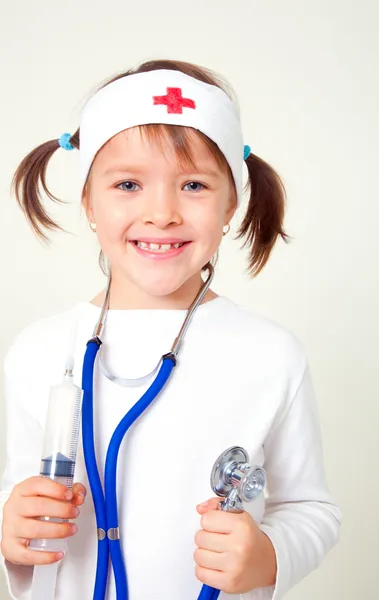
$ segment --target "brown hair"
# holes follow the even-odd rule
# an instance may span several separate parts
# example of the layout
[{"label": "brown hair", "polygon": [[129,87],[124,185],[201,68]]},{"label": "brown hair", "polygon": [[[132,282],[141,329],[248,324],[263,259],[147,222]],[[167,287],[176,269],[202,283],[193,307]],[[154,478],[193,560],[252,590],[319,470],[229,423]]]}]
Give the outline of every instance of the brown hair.
[{"label": "brown hair", "polygon": [[[279,236],[287,243],[289,237],[283,229],[286,195],[285,189],[280,177],[270,165],[252,153],[245,161],[248,173],[248,180],[244,191],[249,191],[250,196],[246,213],[238,230],[236,239],[244,239],[243,247],[249,246],[248,268],[252,276],[256,276],[264,267]],[[50,192],[46,184],[46,168],[51,157],[60,146],[57,139],[46,142],[33,149],[21,162],[15,172],[12,180],[11,189],[35,233],[44,241],[49,240],[44,230],[62,230],[59,224],[52,220],[43,204],[40,186],[50,199],[56,202],[63,202]],[[100,89],[122,77],[137,73],[160,69],[178,70],[203,82],[220,87],[234,100],[231,88],[220,76],[206,68],[186,62],[167,60],[151,60],[112,78],[100,85]],[[163,136],[167,136],[174,146],[178,159],[194,165],[193,157],[187,128],[179,125],[149,124],[139,127],[141,132],[159,144]],[[217,145],[204,134],[196,130],[196,132],[212,152],[220,167],[227,170],[230,181],[234,181],[229,165]],[[79,150],[79,127],[70,139],[70,144]],[[85,184],[89,184],[91,170]]]}]

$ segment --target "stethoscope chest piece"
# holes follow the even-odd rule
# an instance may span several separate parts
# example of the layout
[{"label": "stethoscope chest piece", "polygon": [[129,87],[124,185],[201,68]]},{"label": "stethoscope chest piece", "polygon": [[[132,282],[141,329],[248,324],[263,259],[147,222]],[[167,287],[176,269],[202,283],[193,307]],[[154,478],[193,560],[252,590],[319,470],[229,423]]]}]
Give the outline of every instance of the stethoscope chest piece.
[{"label": "stethoscope chest piece", "polygon": [[263,490],[266,484],[266,473],[264,469],[256,465],[252,466],[249,463],[249,458],[248,454],[244,448],[238,446],[234,446],[229,448],[220,455],[214,464],[211,474],[210,482],[212,490],[219,496],[226,497],[220,504],[220,509],[235,512],[243,512],[243,508],[242,501],[249,502],[253,500],[259,496]]}]

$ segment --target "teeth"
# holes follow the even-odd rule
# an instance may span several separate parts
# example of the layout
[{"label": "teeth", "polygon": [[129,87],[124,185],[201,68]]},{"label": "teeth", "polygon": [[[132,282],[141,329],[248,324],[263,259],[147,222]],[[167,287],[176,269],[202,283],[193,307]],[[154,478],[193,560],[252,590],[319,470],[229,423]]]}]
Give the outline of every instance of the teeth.
[{"label": "teeth", "polygon": [[173,248],[177,249],[183,245],[183,243],[167,244],[148,243],[144,242],[137,241],[136,243],[139,248],[146,250],[151,250],[156,252],[160,252],[162,253],[170,250]]}]

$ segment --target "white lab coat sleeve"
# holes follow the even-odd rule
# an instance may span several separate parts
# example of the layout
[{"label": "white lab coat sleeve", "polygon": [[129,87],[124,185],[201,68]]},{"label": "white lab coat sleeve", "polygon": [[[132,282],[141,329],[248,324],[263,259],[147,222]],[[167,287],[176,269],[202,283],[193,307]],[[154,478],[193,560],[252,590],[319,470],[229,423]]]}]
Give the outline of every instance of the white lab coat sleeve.
[{"label": "white lab coat sleeve", "polygon": [[328,491],[323,462],[323,451],[318,408],[308,363],[304,357],[301,379],[293,398],[278,414],[264,444],[265,462],[268,484],[268,494],[265,511],[260,528],[270,539],[274,547],[277,561],[277,576],[275,586],[257,589],[253,593],[254,600],[281,600],[289,590],[320,565],[326,555],[339,540],[341,514]]},{"label": "white lab coat sleeve", "polygon": [[[43,429],[36,416],[36,402],[38,402],[38,391],[36,387],[31,381],[30,370],[23,360],[24,352],[19,353],[19,345],[16,341],[9,351],[5,359],[4,370],[4,394],[6,437],[6,458],[5,467],[0,482],[0,520],[1,530],[0,541],[2,537],[3,507],[16,484],[34,475],[38,475],[43,441]],[[26,565],[17,565],[6,560],[0,551],[0,563],[4,573],[10,596],[15,600],[29,600],[33,571],[33,567]]]}]

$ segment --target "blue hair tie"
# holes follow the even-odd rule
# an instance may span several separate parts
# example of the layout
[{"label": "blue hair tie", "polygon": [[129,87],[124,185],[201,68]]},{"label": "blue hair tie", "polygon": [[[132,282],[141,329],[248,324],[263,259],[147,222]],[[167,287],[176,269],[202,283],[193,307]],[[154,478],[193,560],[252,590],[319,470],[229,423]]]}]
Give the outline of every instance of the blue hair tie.
[{"label": "blue hair tie", "polygon": [[250,154],[251,154],[251,150],[250,146],[246,145],[244,145],[244,159],[245,161]]},{"label": "blue hair tie", "polygon": [[68,150],[73,150],[74,148],[70,142],[71,136],[71,134],[69,133],[63,133],[60,137],[58,141],[59,144],[63,149]]}]

